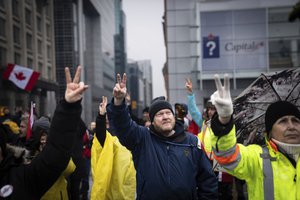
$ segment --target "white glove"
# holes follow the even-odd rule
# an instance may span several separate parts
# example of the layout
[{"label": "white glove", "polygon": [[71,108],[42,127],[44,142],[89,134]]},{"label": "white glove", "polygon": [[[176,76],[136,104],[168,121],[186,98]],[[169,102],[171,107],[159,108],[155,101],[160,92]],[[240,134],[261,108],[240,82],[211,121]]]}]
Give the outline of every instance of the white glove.
[{"label": "white glove", "polygon": [[225,74],[224,77],[224,88],[222,85],[220,78],[218,74],[217,73],[214,77],[217,90],[211,96],[211,100],[213,105],[215,105],[217,112],[220,117],[231,117],[231,116],[233,112],[233,106],[230,93],[230,85],[229,78],[228,74]]}]

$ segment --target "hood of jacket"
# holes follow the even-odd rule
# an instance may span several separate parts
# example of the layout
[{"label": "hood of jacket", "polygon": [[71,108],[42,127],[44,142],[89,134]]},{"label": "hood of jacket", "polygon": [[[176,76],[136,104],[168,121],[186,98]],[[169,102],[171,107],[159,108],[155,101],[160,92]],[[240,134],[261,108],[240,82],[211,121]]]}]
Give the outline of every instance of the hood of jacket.
[{"label": "hood of jacket", "polygon": [[181,142],[185,140],[186,138],[186,132],[184,130],[184,126],[183,122],[176,120],[175,126],[174,128],[175,132],[172,136],[168,137],[163,136],[162,134],[157,131],[156,130],[152,124],[150,125],[149,130],[150,128],[150,133],[161,139],[165,141],[174,142]]}]

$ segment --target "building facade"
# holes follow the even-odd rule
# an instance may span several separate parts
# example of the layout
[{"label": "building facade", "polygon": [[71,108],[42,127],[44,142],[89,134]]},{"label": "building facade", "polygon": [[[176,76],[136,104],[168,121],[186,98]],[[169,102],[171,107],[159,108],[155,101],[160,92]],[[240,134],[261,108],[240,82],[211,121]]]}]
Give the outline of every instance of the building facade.
[{"label": "building facade", "polygon": [[165,5],[164,28],[167,57],[167,61],[163,71],[167,88],[166,87],[168,98],[172,103],[179,102],[186,102],[185,78],[191,78],[192,80],[198,106],[202,109],[212,93],[216,90],[214,82],[213,75],[217,73],[222,75],[227,72],[231,79],[231,94],[234,97],[241,93],[248,85],[262,73],[271,73],[285,69],[299,67],[300,51],[300,32],[299,34],[300,22],[294,22],[292,23],[288,21],[288,16],[297,1],[293,0],[282,1],[264,0],[247,1],[239,0],[230,1],[192,0],[183,1],[179,0],[165,0]]},{"label": "building facade", "polygon": [[126,16],[122,9],[122,1],[118,0],[115,0],[115,10],[116,24],[115,22],[116,28],[116,33],[114,37],[115,45],[115,74],[120,73],[118,74],[122,74],[126,72],[127,54],[126,49]]},{"label": "building facade", "polygon": [[143,107],[150,106],[151,102],[151,101],[153,98],[153,85],[152,80],[153,82],[152,75],[152,68],[151,61],[149,60],[140,60],[138,61],[137,61],[139,68],[142,72],[142,79],[143,85],[142,83],[144,97],[143,98]]},{"label": "building facade", "polygon": [[[86,123],[93,121],[97,114],[99,104],[102,96],[106,96],[111,99],[113,89],[115,82],[115,43],[114,39],[116,34],[116,12],[124,14],[122,10],[122,0],[23,0],[0,0],[0,73],[1,77],[0,86],[0,106],[8,106],[12,112],[15,107],[19,106],[28,110],[31,101],[35,102],[37,114],[52,116],[57,102],[64,97],[65,87],[65,78],[64,67],[70,67],[72,76],[79,64],[83,67],[81,80],[90,86],[83,99],[83,112],[82,117]],[[39,72],[40,76],[36,85],[30,93],[20,89],[13,85],[10,81],[2,80],[2,75],[8,63],[16,64],[27,67]],[[120,43],[126,40],[123,38]]]},{"label": "building facade", "polygon": [[[36,111],[38,114],[49,115],[51,116],[53,104],[55,107],[55,93],[58,88],[56,81],[55,51],[54,28],[53,1],[49,1],[45,0],[41,1],[33,0],[0,0],[0,74],[1,78],[0,85],[0,106],[8,106],[12,112],[17,107],[21,107],[28,111],[30,108],[30,102],[33,101],[36,105]],[[39,72],[40,74],[39,80],[31,92],[27,92],[18,88],[9,81],[2,79],[2,75],[8,63],[15,64],[29,68]]]},{"label": "building facade", "polygon": [[131,99],[131,105],[132,113],[136,116],[140,118],[142,118],[142,112],[145,107],[150,105],[152,98],[152,68],[150,60],[142,60],[138,61],[130,61],[127,65],[127,86]]},{"label": "building facade", "polygon": [[106,96],[111,97],[113,86],[115,82],[114,53],[115,18],[115,1],[95,0],[80,0],[76,1],[70,0],[54,0],[55,35],[56,45],[57,81],[59,84],[59,93],[58,98],[63,97],[65,88],[64,68],[67,66],[71,67],[71,71],[74,73],[78,64],[83,67],[81,80],[88,84],[89,88],[85,93],[83,100],[83,112],[82,117],[86,123],[94,121],[98,111],[98,107],[102,96]]}]

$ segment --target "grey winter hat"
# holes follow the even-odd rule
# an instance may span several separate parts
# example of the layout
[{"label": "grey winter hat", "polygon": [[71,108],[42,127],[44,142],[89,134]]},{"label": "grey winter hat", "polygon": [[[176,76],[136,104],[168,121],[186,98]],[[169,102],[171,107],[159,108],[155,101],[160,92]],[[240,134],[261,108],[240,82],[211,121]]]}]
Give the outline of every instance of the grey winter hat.
[{"label": "grey winter hat", "polygon": [[161,110],[163,109],[167,109],[171,110],[171,111],[174,115],[174,112],[171,105],[168,101],[166,101],[164,96],[159,96],[161,97],[158,97],[152,100],[152,102],[149,108],[149,113],[150,121],[153,122],[155,114]]},{"label": "grey winter hat", "polygon": [[49,119],[43,116],[38,119],[39,120],[34,121],[32,130],[34,131],[35,130],[38,128],[42,129],[43,130],[48,134],[49,132],[50,127],[50,123]]}]

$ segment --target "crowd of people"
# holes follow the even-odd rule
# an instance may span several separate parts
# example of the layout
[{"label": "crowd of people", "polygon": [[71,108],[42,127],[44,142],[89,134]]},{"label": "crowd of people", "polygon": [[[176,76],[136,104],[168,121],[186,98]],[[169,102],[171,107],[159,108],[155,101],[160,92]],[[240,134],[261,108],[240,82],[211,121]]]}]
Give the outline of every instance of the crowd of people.
[{"label": "crowd of people", "polygon": [[[300,112],[296,105],[286,101],[278,101],[270,104],[265,114],[266,146],[237,144],[233,115],[233,105],[230,93],[229,77],[225,74],[223,87],[219,75],[214,76],[217,90],[211,96],[202,113],[197,106],[192,81],[187,79],[185,85],[187,93],[187,101],[171,105],[165,97],[154,98],[149,106],[143,108],[143,117],[139,118],[132,113],[130,96],[126,86],[127,79],[126,75],[117,74],[117,80],[113,90],[113,98],[109,100],[104,95],[99,104],[97,117],[88,127],[81,117],[81,101],[88,86],[80,81],[81,67],[79,66],[72,80],[69,68],[65,68],[66,86],[65,96],[57,105],[53,117],[36,116],[31,129],[28,128],[29,115],[19,110],[12,116],[6,106],[0,109],[0,199],[75,199],[109,200],[136,199],[142,200],[163,199],[218,199],[222,200],[233,199],[300,199],[300,166],[299,162],[300,148]],[[28,138],[28,131],[32,132]]]}]

